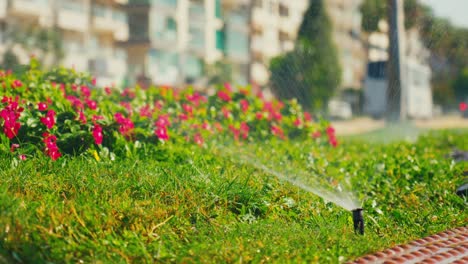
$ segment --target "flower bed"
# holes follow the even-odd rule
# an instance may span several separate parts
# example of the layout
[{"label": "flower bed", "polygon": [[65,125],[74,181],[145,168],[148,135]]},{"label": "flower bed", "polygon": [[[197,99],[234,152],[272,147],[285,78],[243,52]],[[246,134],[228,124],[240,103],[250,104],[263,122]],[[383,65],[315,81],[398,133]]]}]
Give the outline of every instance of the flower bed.
[{"label": "flower bed", "polygon": [[2,87],[0,124],[2,128],[2,151],[11,151],[18,159],[25,159],[30,155],[41,152],[56,160],[65,154],[72,155],[90,153],[98,159],[112,157],[116,155],[131,155],[141,149],[148,149],[166,142],[179,144],[194,143],[205,147],[208,139],[222,141],[229,140],[242,141],[268,140],[272,139],[287,140],[296,138],[314,140],[319,144],[329,144],[336,147],[338,143],[333,129],[328,122],[318,119],[302,109],[296,101],[265,100],[261,93],[254,94],[249,87],[235,89],[229,84],[220,87],[214,95],[204,95],[191,89],[178,90],[168,87],[128,88],[121,91],[112,87],[98,88],[90,76],[70,69],[59,68],[46,72],[41,71],[37,62],[32,61],[27,71],[15,74],[9,71],[0,71],[0,83]]}]

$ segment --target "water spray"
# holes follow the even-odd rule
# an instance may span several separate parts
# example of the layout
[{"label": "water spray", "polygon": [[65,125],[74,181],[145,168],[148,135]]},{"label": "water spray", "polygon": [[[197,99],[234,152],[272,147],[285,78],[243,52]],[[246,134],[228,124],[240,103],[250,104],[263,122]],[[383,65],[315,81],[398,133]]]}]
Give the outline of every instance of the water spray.
[{"label": "water spray", "polygon": [[353,217],[354,229],[355,233],[359,233],[361,235],[365,234],[364,233],[364,223],[363,214],[363,210],[362,208],[358,208],[353,210],[352,209]]}]

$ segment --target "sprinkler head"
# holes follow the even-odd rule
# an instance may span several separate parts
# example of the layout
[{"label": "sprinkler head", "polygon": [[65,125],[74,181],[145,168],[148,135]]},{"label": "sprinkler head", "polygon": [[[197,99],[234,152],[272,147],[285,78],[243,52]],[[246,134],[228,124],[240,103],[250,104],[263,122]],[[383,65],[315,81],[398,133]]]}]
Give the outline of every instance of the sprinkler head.
[{"label": "sprinkler head", "polygon": [[359,208],[352,210],[353,216],[354,229],[355,233],[358,233],[362,235],[364,234],[364,225],[363,214],[363,210],[362,208]]}]

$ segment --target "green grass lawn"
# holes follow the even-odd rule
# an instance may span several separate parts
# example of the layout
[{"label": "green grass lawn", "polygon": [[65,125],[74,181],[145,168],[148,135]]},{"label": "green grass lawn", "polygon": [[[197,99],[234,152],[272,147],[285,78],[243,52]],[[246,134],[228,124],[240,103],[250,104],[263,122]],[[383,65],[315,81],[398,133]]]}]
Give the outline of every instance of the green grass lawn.
[{"label": "green grass lawn", "polygon": [[91,262],[113,263],[176,262],[180,263],[269,262],[306,262],[335,263],[352,259],[361,255],[451,228],[465,225],[468,220],[465,201],[454,194],[456,187],[463,182],[462,171],[468,169],[467,163],[454,164],[447,156],[453,148],[468,149],[468,131],[434,133],[420,137],[417,142],[367,143],[361,138],[347,138],[338,148],[316,147],[315,143],[299,142],[275,142],[256,146],[259,156],[258,160],[276,170],[284,172],[307,171],[312,156],[315,168],[323,174],[323,180],[333,185],[348,181],[365,208],[366,234],[362,236],[353,234],[351,213],[293,185],[245,163],[235,162],[246,153],[239,151],[228,154],[222,149],[211,151],[195,147],[190,149],[166,145],[156,154],[111,162],[97,161],[88,157],[62,158],[55,162],[43,156],[18,162],[5,153],[0,158],[0,262],[46,263]]}]

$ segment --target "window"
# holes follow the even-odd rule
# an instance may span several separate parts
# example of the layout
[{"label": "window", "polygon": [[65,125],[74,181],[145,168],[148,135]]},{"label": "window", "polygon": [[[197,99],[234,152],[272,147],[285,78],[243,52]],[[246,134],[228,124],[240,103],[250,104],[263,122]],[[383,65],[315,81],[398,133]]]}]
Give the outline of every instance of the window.
[{"label": "window", "polygon": [[280,16],[285,17],[289,16],[289,11],[288,7],[283,4],[280,4],[279,7],[279,12]]},{"label": "window", "polygon": [[216,48],[220,51],[224,52],[225,50],[225,31],[223,30],[217,30],[216,33]]},{"label": "window", "polygon": [[262,0],[254,0],[253,6],[256,7],[261,8],[262,6]]}]

